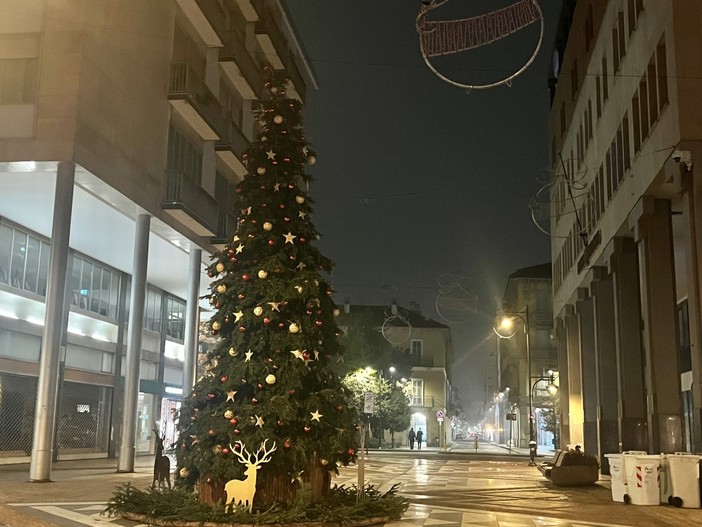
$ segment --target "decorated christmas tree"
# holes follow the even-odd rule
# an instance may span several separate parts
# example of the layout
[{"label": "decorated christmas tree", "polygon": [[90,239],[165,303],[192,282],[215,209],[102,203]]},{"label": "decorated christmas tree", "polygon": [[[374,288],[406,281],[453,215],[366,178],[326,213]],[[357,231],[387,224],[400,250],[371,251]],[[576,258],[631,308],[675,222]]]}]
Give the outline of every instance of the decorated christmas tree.
[{"label": "decorated christmas tree", "polygon": [[243,157],[248,173],[237,187],[242,208],[235,235],[220,253],[215,254],[207,272],[213,279],[208,300],[216,311],[210,321],[211,333],[219,339],[206,356],[204,371],[189,396],[185,397],[178,419],[177,480],[180,485],[197,487],[201,501],[213,503],[221,499],[232,503],[230,480],[241,480],[256,492],[254,503],[290,502],[301,483],[310,483],[313,495],[322,496],[329,488],[330,475],[340,466],[355,461],[357,445],[357,416],[341,383],[342,349],[338,342],[337,309],[332,300],[332,289],[326,278],[333,265],[314,245],[319,235],[310,219],[311,203],[307,190],[311,179],[304,167],[317,161],[303,135],[301,102],[287,97],[285,73],[266,68],[266,97],[255,112],[262,129]]}]

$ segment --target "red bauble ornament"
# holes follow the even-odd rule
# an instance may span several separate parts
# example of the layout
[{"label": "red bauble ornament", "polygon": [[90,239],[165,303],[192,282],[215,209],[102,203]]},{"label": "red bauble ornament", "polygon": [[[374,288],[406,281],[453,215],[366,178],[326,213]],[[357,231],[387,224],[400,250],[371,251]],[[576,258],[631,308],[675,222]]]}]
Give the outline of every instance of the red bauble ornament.
[{"label": "red bauble ornament", "polygon": [[280,203],[279,206],[280,209],[285,209],[286,207],[284,203]]},{"label": "red bauble ornament", "polygon": [[295,395],[296,391],[295,389],[291,389],[287,391],[288,395]]},{"label": "red bauble ornament", "polygon": [[216,275],[214,273],[210,272],[208,272],[208,277],[212,278]]},{"label": "red bauble ornament", "polygon": [[220,377],[220,381],[223,383],[224,383],[228,380],[228,376],[226,375],[224,375]]},{"label": "red bauble ornament", "polygon": [[289,439],[285,439],[283,443],[284,448],[286,449],[290,449],[292,444],[291,440]]},{"label": "red bauble ornament", "polygon": [[290,218],[286,216],[286,217],[283,218],[285,222],[289,222],[290,220]]},{"label": "red bauble ornament", "polygon": [[208,393],[207,397],[210,399],[214,399],[216,396],[216,395],[212,393]]},{"label": "red bauble ornament", "polygon": [[254,397],[254,398],[251,399],[251,404],[254,405],[258,404],[258,399]]},{"label": "red bauble ornament", "polygon": [[337,409],[339,412],[343,412],[344,408],[343,405],[339,404],[337,407]]},{"label": "red bauble ornament", "polygon": [[308,351],[304,351],[303,354],[304,361],[305,360],[309,360],[310,358],[310,353]]},{"label": "red bauble ornament", "polygon": [[249,281],[250,277],[251,276],[247,274],[243,274],[242,276],[242,280],[246,282],[247,281]]},{"label": "red bauble ornament", "polygon": [[302,237],[299,237],[298,240],[299,243],[304,244],[306,242],[306,238]]},{"label": "red bauble ornament", "polygon": [[238,329],[238,331],[242,333],[245,332],[246,332],[246,328],[244,326],[240,326]]},{"label": "red bauble ornament", "polygon": [[355,432],[356,431],[360,431],[360,429],[361,429],[359,425],[354,425]]},{"label": "red bauble ornament", "polygon": [[271,320],[270,318],[266,317],[263,318],[263,323],[266,325],[270,324]]},{"label": "red bauble ornament", "polygon": [[207,478],[206,479],[207,484],[211,484],[213,483],[213,479],[209,477]]},{"label": "red bauble ornament", "polygon": [[259,384],[258,382],[257,387],[259,390],[263,389],[264,386],[260,383]]},{"label": "red bauble ornament", "polygon": [[232,256],[228,259],[231,260],[229,261],[233,263],[237,261],[237,258],[233,256]]},{"label": "red bauble ornament", "polygon": [[279,328],[281,328],[285,327],[285,324],[281,322],[278,325]]},{"label": "red bauble ornament", "polygon": [[241,384],[246,384],[248,383],[247,379],[243,378],[242,378],[241,382],[243,383]]},{"label": "red bauble ornament", "polygon": [[231,418],[229,421],[232,426],[236,426],[238,423],[238,419],[236,418]]},{"label": "red bauble ornament", "polygon": [[237,436],[238,436],[242,433],[241,432],[239,429],[235,429],[234,431],[233,429],[233,434]]},{"label": "red bauble ornament", "polygon": [[353,456],[355,454],[355,450],[353,448],[349,448],[347,451],[348,455]]},{"label": "red bauble ornament", "polygon": [[310,316],[312,315],[312,311],[311,310],[307,310],[306,313],[309,317]]},{"label": "red bauble ornament", "polygon": [[223,448],[222,453],[225,454],[225,455],[230,453],[230,451],[227,447]]},{"label": "red bauble ornament", "polygon": [[315,324],[317,327],[321,327],[323,324],[324,323],[320,320],[316,320],[315,323]]},{"label": "red bauble ornament", "polygon": [[234,450],[241,450],[241,444],[237,443],[236,443],[232,446],[234,446]]},{"label": "red bauble ornament", "polygon": [[216,302],[214,306],[216,309],[220,309],[221,308],[221,304],[220,302]]},{"label": "red bauble ornament", "polygon": [[309,433],[311,431],[311,427],[309,425],[305,425],[303,429],[305,433]]},{"label": "red bauble ornament", "polygon": [[277,422],[277,426],[279,427],[283,427],[284,425],[284,421],[282,420],[278,420]]},{"label": "red bauble ornament", "polygon": [[239,293],[237,296],[237,297],[239,300],[243,300],[245,298],[245,294],[243,293]]},{"label": "red bauble ornament", "polygon": [[208,435],[212,436],[216,435],[216,431],[213,429],[209,429],[208,431]]},{"label": "red bauble ornament", "polygon": [[277,243],[276,242],[274,239],[269,239],[267,243],[268,243],[268,245],[272,247],[273,246]]}]

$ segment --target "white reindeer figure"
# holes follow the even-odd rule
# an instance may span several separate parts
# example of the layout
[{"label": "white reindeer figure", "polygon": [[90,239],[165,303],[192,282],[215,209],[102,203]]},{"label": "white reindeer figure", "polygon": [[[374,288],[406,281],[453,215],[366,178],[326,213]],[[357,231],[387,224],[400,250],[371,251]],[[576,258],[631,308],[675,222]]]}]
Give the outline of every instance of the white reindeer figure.
[{"label": "white reindeer figure", "polygon": [[[242,504],[248,506],[249,512],[252,512],[253,500],[256,490],[256,486],[257,472],[263,463],[268,463],[271,459],[271,455],[276,449],[275,442],[270,450],[266,449],[267,438],[261,445],[260,449],[255,455],[251,455],[240,441],[235,442],[240,448],[235,448],[230,444],[231,451],[238,457],[240,462],[246,465],[245,475],[247,479],[241,480],[229,480],[225,485],[225,491],[227,495],[227,500],[225,506],[225,510],[229,510],[229,506]],[[259,455],[262,451],[263,456],[259,459]]]}]

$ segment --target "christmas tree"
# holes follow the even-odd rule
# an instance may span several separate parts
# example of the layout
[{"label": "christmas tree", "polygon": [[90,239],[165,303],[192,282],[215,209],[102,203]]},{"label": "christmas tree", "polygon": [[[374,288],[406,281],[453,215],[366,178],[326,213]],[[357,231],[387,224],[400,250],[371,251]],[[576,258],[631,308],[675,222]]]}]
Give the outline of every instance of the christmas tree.
[{"label": "christmas tree", "polygon": [[314,245],[319,235],[310,219],[311,201],[306,190],[311,179],[304,167],[317,161],[303,135],[301,102],[287,97],[285,73],[266,68],[266,96],[255,112],[262,129],[243,157],[248,173],[237,187],[242,207],[235,235],[222,251],[215,254],[207,272],[213,279],[208,300],[216,310],[210,321],[211,332],[219,341],[207,354],[202,377],[197,380],[191,395],[185,398],[179,414],[179,439],[176,450],[178,484],[198,488],[201,501],[212,502],[225,498],[224,485],[229,480],[250,478],[244,455],[258,463],[252,474],[256,489],[255,503],[290,502],[300,482],[310,482],[314,496],[323,495],[329,487],[330,472],[355,460],[357,444],[357,415],[340,380],[343,350],[338,341],[339,329],[334,319],[339,312],[332,300],[332,288],[324,276],[331,272],[332,264]]}]

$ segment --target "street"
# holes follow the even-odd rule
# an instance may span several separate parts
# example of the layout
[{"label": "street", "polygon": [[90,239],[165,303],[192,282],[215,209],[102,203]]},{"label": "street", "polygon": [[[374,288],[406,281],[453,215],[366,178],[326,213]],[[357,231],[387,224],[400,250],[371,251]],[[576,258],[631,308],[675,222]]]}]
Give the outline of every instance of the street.
[{"label": "street", "polygon": [[[465,525],[504,526],[516,527],[531,526],[573,527],[578,526],[625,526],[648,527],[690,525],[702,525],[700,509],[680,509],[667,505],[644,507],[612,502],[608,482],[605,478],[595,486],[554,488],[534,467],[528,466],[528,458],[522,455],[505,456],[503,447],[481,443],[477,454],[469,451],[474,446],[471,440],[446,453],[430,450],[371,451],[365,459],[365,481],[385,490],[397,482],[401,493],[410,498],[411,506],[402,520],[390,523],[390,527],[436,525],[449,527]],[[152,458],[139,458],[134,474],[116,474],[114,460],[65,461],[56,463],[53,475],[54,482],[46,484],[27,483],[26,465],[0,466],[0,527],[88,526],[109,525],[136,527],[137,523],[99,515],[115,486],[127,481],[142,488],[150,484]],[[349,485],[357,483],[357,466],[342,469],[334,484]]]}]

